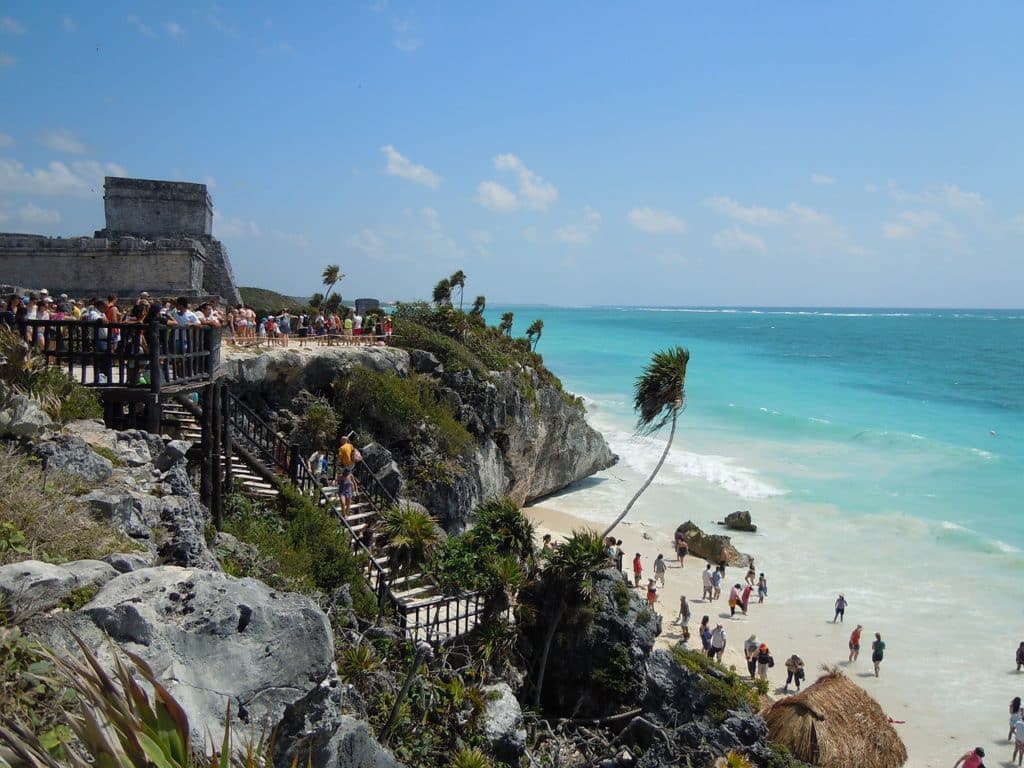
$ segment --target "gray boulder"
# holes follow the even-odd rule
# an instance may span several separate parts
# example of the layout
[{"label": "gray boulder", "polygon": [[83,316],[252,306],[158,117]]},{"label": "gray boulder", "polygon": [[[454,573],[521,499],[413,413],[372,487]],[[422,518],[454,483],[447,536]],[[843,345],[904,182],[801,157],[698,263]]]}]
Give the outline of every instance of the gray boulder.
[{"label": "gray boulder", "polygon": [[22,562],[0,567],[0,594],[6,604],[16,611],[46,611],[57,607],[62,599],[77,587],[77,579],[73,573],[59,566],[35,560],[28,560]]},{"label": "gray boulder", "polygon": [[91,586],[101,587],[120,574],[111,564],[98,560],[84,559],[65,563],[61,566],[76,578],[76,587]]},{"label": "gray boulder", "polygon": [[519,702],[509,685],[503,682],[483,687],[487,698],[483,715],[483,734],[489,752],[499,761],[512,765],[518,765],[520,757],[524,754],[526,745],[526,731],[523,725],[523,716]]},{"label": "gray boulder", "polygon": [[748,532],[756,532],[757,526],[752,523],[749,511],[736,511],[727,515],[724,521],[718,524],[725,526],[727,529]]},{"label": "gray boulder", "polygon": [[222,573],[166,566],[125,573],[108,582],[87,606],[60,622],[53,619],[33,621],[32,630],[52,646],[71,652],[76,647],[67,630],[75,631],[96,652],[105,667],[111,665],[111,649],[104,636],[144,659],[187,712],[195,743],[204,744],[208,734],[222,734],[229,702],[233,717],[244,724],[245,735],[269,733],[282,717],[288,704],[303,697],[329,675],[333,658],[333,639],[326,617],[311,600],[301,595],[277,592],[254,579],[237,579]]},{"label": "gray boulder", "polygon": [[676,542],[682,537],[687,543],[691,557],[701,558],[714,564],[722,564],[739,567],[748,565],[749,557],[741,553],[732,545],[730,537],[716,534],[706,534],[693,521],[687,521],[679,526],[675,533]]},{"label": "gray boulder", "polygon": [[379,444],[374,442],[360,448],[365,466],[372,471],[377,479],[385,489],[396,499],[401,495],[404,479],[398,465],[394,460],[391,452]]},{"label": "gray boulder", "polygon": [[438,376],[444,373],[444,366],[434,354],[423,350],[412,350],[409,352],[410,366],[415,372],[423,374]]},{"label": "gray boulder", "polygon": [[87,481],[95,483],[103,483],[110,479],[113,469],[112,463],[107,459],[95,453],[81,438],[71,435],[58,435],[35,446],[34,455],[46,461],[48,470],[59,470],[82,478]]},{"label": "gray boulder", "polygon": [[38,402],[22,394],[13,394],[8,397],[6,403],[0,412],[0,437],[30,437],[40,434],[52,426],[52,419],[43,411]]},{"label": "gray boulder", "polygon": [[125,573],[149,567],[153,564],[151,559],[140,554],[134,553],[113,553],[103,557],[102,560],[110,565],[119,573]]},{"label": "gray boulder", "polygon": [[156,469],[162,472],[167,472],[175,465],[184,460],[189,450],[192,446],[191,442],[183,440],[171,440],[164,447],[161,453],[154,458],[153,463]]}]

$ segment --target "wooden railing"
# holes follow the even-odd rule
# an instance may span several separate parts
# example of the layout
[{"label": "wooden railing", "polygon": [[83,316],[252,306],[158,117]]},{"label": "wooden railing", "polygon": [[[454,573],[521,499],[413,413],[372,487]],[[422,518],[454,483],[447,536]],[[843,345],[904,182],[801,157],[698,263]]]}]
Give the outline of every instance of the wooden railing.
[{"label": "wooden railing", "polygon": [[68,320],[26,320],[17,324],[16,332],[42,354],[45,366],[58,368],[76,383],[91,387],[148,390],[156,394],[167,388],[211,381],[220,361],[220,329],[208,326],[175,327],[154,321],[147,323],[108,323]]}]

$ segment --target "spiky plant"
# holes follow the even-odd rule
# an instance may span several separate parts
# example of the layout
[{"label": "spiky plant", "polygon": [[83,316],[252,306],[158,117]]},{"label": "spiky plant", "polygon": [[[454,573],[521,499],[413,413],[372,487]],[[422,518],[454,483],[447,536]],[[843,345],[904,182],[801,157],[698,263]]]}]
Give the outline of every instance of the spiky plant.
[{"label": "spiky plant", "polygon": [[487,499],[476,507],[476,525],[485,526],[496,539],[499,552],[513,556],[525,563],[533,553],[534,543],[534,526],[516,503],[508,497]]},{"label": "spiky plant", "polygon": [[390,548],[393,558],[399,565],[399,571],[408,574],[414,566],[423,564],[432,550],[444,540],[445,534],[433,517],[425,511],[409,505],[402,505],[383,512],[381,523],[381,531]]},{"label": "spiky plant", "polygon": [[653,434],[671,420],[671,431],[660,458],[650,475],[623,510],[602,535],[602,540],[624,519],[636,502],[651,484],[662,467],[672,446],[679,414],[685,406],[685,378],[690,355],[686,347],[676,346],[669,349],[656,352],[642,374],[635,383],[634,409],[637,413],[636,433],[646,435]]},{"label": "spiky plant", "polygon": [[491,763],[485,754],[478,747],[462,747],[454,756],[449,764],[449,768],[491,768]]}]

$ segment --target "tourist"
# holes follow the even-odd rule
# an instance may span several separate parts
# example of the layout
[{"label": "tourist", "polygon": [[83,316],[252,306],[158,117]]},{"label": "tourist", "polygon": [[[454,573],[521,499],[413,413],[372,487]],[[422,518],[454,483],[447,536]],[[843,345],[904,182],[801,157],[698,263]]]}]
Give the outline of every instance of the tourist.
[{"label": "tourist", "polygon": [[641,554],[637,552],[633,560],[632,565],[634,577],[634,588],[639,588],[642,576],[642,569]]},{"label": "tourist", "polygon": [[849,640],[848,647],[849,645],[849,662],[853,662],[857,660],[859,656],[860,645],[862,629],[862,625],[858,624],[851,634]]},{"label": "tourist", "polygon": [[767,581],[764,573],[762,572],[759,576],[757,584],[758,598],[758,604],[763,603],[768,591]]},{"label": "tourist", "polygon": [[835,613],[833,623],[837,621],[843,622],[845,609],[847,607],[848,603],[843,594],[840,593],[835,603]]},{"label": "tourist", "polygon": [[649,607],[653,611],[655,608],[655,604],[657,600],[657,591],[654,579],[649,579],[648,581],[646,597]]},{"label": "tourist", "polygon": [[744,644],[743,650],[747,665],[749,675],[752,680],[756,677],[757,659],[760,645],[755,634],[753,634],[747,638]]},{"label": "tourist", "polygon": [[1009,705],[1009,730],[1007,740],[1013,739],[1014,729],[1017,722],[1024,718],[1024,712],[1022,712],[1022,701],[1020,696],[1016,696],[1011,701]]},{"label": "tourist", "polygon": [[390,340],[393,330],[393,324],[392,320],[390,316],[385,316],[383,324],[384,335],[386,340]]},{"label": "tourist", "polygon": [[345,319],[344,317],[343,325],[345,344],[351,344],[354,336],[354,319],[350,313],[346,312]]},{"label": "tourist", "polygon": [[711,639],[712,633],[709,624],[709,616],[705,615],[702,618],[699,630],[699,634],[701,639],[703,653],[711,656]]},{"label": "tourist", "polygon": [[617,539],[615,543],[615,564],[618,571],[623,572],[623,567],[624,555],[623,542],[621,539]]},{"label": "tourist", "polygon": [[354,468],[355,462],[357,460],[356,451],[348,436],[342,436],[337,453],[336,470],[342,470],[347,469],[351,472]]},{"label": "tourist", "polygon": [[329,454],[325,445],[317,449],[308,459],[308,466],[311,472],[318,480],[322,484],[326,483],[329,465]]},{"label": "tourist", "polygon": [[711,651],[708,655],[721,663],[726,646],[727,641],[726,632],[724,628],[721,624],[717,624],[711,635]]},{"label": "tourist", "polygon": [[1016,760],[1017,765],[1020,766],[1024,757],[1024,714],[1018,710],[1016,721],[1011,713],[1011,733],[1014,743],[1014,749],[1011,757],[1011,761]]},{"label": "tourist", "polygon": [[762,643],[759,647],[756,658],[757,666],[757,677],[766,680],[768,668],[774,667],[774,660],[771,655],[770,650],[767,644]]},{"label": "tourist", "polygon": [[687,628],[691,617],[691,610],[685,595],[680,595],[680,602],[679,613],[675,622],[684,628]]},{"label": "tourist", "polygon": [[280,344],[288,347],[291,330],[291,316],[287,307],[284,307],[278,317],[277,321],[280,337]]},{"label": "tourist", "polygon": [[880,665],[883,659],[886,646],[885,642],[882,641],[880,633],[876,632],[875,635],[875,640],[872,644],[872,660],[874,667],[874,673],[876,677],[879,677]]},{"label": "tourist", "polygon": [[201,325],[216,328],[221,326],[221,322],[214,310],[213,306],[209,303],[200,304],[198,317]]},{"label": "tourist", "polygon": [[745,578],[745,582],[752,587],[755,585],[756,573],[754,558],[752,556],[748,558],[748,569]]},{"label": "tourist", "polygon": [[352,321],[352,330],[357,342],[359,341],[359,337],[363,335],[363,316],[359,314],[358,310],[353,312]]},{"label": "tourist", "polygon": [[608,565],[614,565],[616,561],[616,550],[615,537],[609,536],[605,538],[605,544],[604,548],[608,561]]},{"label": "tourist", "polygon": [[730,616],[734,618],[736,609],[740,602],[741,598],[740,595],[741,585],[738,583],[731,588],[728,600],[728,604],[730,609]]},{"label": "tourist", "polygon": [[552,541],[552,537],[550,533],[543,534],[542,541],[541,554],[543,555],[549,553],[553,550]]},{"label": "tourist", "polygon": [[702,600],[711,601],[713,592],[713,575],[711,571],[711,564],[707,563],[705,570],[702,573],[703,591],[702,596]]},{"label": "tourist", "polygon": [[749,602],[753,587],[748,583],[743,590],[740,601],[743,615],[747,615],[748,612]]},{"label": "tourist", "polygon": [[17,319],[17,311],[21,304],[21,297],[13,293],[9,298],[4,307],[3,311],[0,311],[0,327],[10,331],[14,330]]},{"label": "tourist", "polygon": [[665,587],[665,577],[667,566],[663,554],[659,553],[654,561],[653,568],[655,576],[655,580],[658,580],[663,588]]},{"label": "tourist", "polygon": [[724,572],[724,568],[718,567],[712,575],[712,580],[713,592],[712,599],[715,600],[719,599],[721,594],[721,585],[725,576]]},{"label": "tourist", "polygon": [[1019,673],[1024,665],[1024,641],[1021,641],[1017,648],[1016,653],[1016,671]]},{"label": "tourist", "polygon": [[357,484],[354,476],[350,468],[342,468],[342,479],[340,485],[340,493],[342,508],[342,515],[347,518],[351,508],[352,499],[357,488]]},{"label": "tourist", "polygon": [[787,671],[787,676],[783,691],[787,693],[791,682],[795,684],[796,690],[799,691],[801,686],[801,681],[805,678],[804,662],[797,654],[793,654],[785,663]]},{"label": "tourist", "polygon": [[676,550],[679,567],[683,569],[685,558],[689,554],[688,544],[682,536],[678,536],[676,540]]},{"label": "tourist", "polygon": [[985,755],[985,750],[979,746],[966,753],[958,759],[953,768],[958,768],[962,764],[964,768],[984,768],[983,759]]}]

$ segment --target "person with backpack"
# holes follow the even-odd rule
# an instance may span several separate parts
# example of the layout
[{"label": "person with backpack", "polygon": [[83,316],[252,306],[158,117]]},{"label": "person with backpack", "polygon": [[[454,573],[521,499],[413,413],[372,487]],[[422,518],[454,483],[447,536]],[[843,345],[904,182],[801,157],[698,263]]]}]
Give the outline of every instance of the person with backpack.
[{"label": "person with backpack", "polygon": [[767,644],[762,643],[759,647],[756,658],[757,666],[757,676],[761,679],[767,680],[767,670],[774,666],[774,660]]},{"label": "person with backpack", "polygon": [[784,691],[788,693],[789,686],[791,682],[795,683],[796,690],[799,691],[801,686],[801,681],[805,678],[804,662],[797,654],[793,654],[785,663],[787,671],[787,677],[784,687]]},{"label": "person with backpack", "polygon": [[310,471],[322,484],[326,483],[328,473],[329,461],[329,454],[326,447],[320,447],[308,458],[308,464]]},{"label": "person with backpack", "polygon": [[351,442],[348,436],[342,436],[340,444],[337,454],[337,470],[342,470],[346,469],[353,471],[356,462],[361,460],[362,456]]}]

